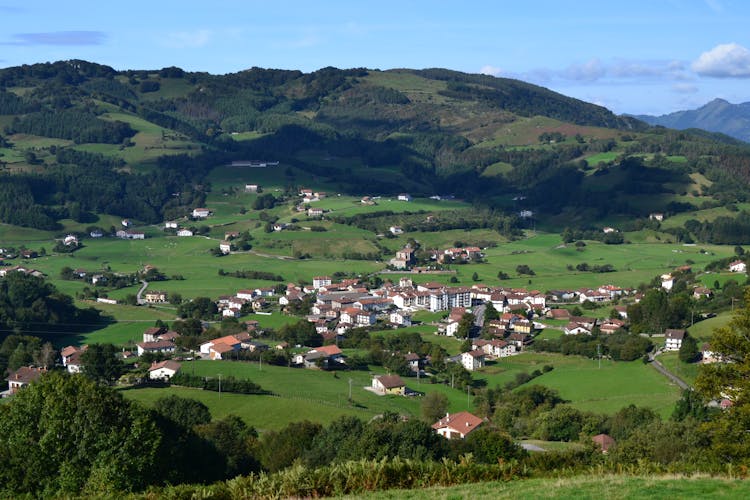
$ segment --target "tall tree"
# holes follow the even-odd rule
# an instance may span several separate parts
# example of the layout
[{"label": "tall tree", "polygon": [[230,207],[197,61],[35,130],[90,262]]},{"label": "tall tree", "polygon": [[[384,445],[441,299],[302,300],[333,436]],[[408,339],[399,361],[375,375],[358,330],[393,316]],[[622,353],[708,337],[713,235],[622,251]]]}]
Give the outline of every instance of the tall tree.
[{"label": "tall tree", "polygon": [[422,419],[431,424],[437,421],[445,415],[449,405],[448,399],[446,395],[440,392],[429,392],[423,399],[421,406]]},{"label": "tall tree", "polygon": [[118,350],[113,344],[90,344],[81,356],[81,362],[83,366],[83,373],[90,378],[96,381],[108,383],[112,383],[118,379],[122,373],[124,368],[124,363],[117,355]]}]

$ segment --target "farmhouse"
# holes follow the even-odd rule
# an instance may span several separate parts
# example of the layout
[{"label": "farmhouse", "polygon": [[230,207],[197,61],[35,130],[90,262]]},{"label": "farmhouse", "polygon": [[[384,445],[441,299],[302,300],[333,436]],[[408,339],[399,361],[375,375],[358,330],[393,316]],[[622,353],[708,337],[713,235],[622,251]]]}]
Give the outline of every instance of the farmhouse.
[{"label": "farmhouse", "polygon": [[390,226],[389,228],[389,232],[394,235],[399,235],[404,233],[404,231],[402,227],[400,226]]},{"label": "farmhouse", "polygon": [[332,367],[332,363],[344,364],[345,362],[342,352],[336,345],[328,345],[315,348],[304,354],[299,354],[293,358],[293,362],[296,364],[301,364],[308,368],[315,368],[320,367],[325,369]]},{"label": "farmhouse", "polygon": [[178,237],[189,237],[194,235],[193,231],[184,228],[179,230],[176,233]]},{"label": "farmhouse", "polygon": [[469,434],[482,425],[484,420],[468,412],[465,411],[447,415],[431,426],[439,435],[449,439],[463,439]]},{"label": "farmhouse", "polygon": [[485,361],[486,355],[484,351],[480,349],[476,349],[471,351],[462,353],[460,356],[461,364],[469,371],[474,371],[485,366]]},{"label": "farmhouse", "polygon": [[147,291],[145,294],[145,301],[148,303],[165,303],[167,300],[167,293],[162,291]]},{"label": "farmhouse", "polygon": [[200,345],[200,353],[208,356],[209,359],[214,360],[218,360],[222,359],[232,352],[242,350],[242,340],[235,335],[229,335],[227,336],[211,340]]},{"label": "farmhouse", "polygon": [[11,372],[6,380],[8,381],[10,394],[14,394],[22,388],[39,379],[46,370],[30,366],[23,366],[14,372]]},{"label": "farmhouse", "polygon": [[412,197],[410,194],[406,193],[402,193],[397,196],[398,201],[404,201],[408,202],[412,201]]},{"label": "farmhouse", "polygon": [[665,350],[671,351],[675,351],[679,350],[686,335],[686,330],[682,329],[667,329],[665,332]]},{"label": "farmhouse", "polygon": [[219,247],[220,252],[225,255],[230,253],[231,251],[231,245],[229,241],[225,240],[224,240],[220,242]]},{"label": "farmhouse", "polygon": [[259,185],[257,184],[245,184],[245,192],[252,193],[257,193],[259,190]]},{"label": "farmhouse", "polygon": [[194,208],[192,212],[192,217],[195,218],[205,218],[209,216],[210,214],[210,210],[206,208]]},{"label": "farmhouse", "polygon": [[652,213],[649,215],[649,219],[651,220],[655,220],[660,222],[664,220],[664,214],[662,213]]},{"label": "farmhouse", "polygon": [[373,377],[371,386],[374,392],[383,395],[389,394],[400,395],[404,395],[406,387],[400,376],[396,375],[382,375]]},{"label": "farmhouse", "polygon": [[731,272],[744,273],[746,272],[746,263],[740,260],[737,260],[732,262],[729,265],[729,269]]},{"label": "farmhouse", "polygon": [[79,244],[78,239],[75,235],[67,235],[63,240],[63,244],[66,246],[76,246]]},{"label": "farmhouse", "polygon": [[178,223],[175,221],[166,221],[165,224],[165,229],[178,229]]},{"label": "farmhouse", "polygon": [[609,449],[613,447],[616,443],[614,439],[610,436],[606,434],[600,434],[592,437],[592,441],[598,446],[603,454],[608,453]]},{"label": "farmhouse", "polygon": [[104,236],[104,234],[101,230],[97,229],[93,229],[89,234],[91,238],[100,238]]},{"label": "farmhouse", "polygon": [[118,230],[116,233],[116,237],[123,239],[127,239],[140,240],[145,239],[145,235],[143,232],[126,230]]},{"label": "farmhouse", "polygon": [[175,344],[171,341],[167,340],[157,340],[150,342],[142,342],[136,344],[137,348],[138,355],[141,356],[146,352],[151,353],[171,353],[175,352],[176,348]]},{"label": "farmhouse", "polygon": [[165,360],[160,362],[152,364],[148,371],[149,379],[167,381],[179,371],[181,367],[181,364],[175,361],[169,360]]},{"label": "farmhouse", "polygon": [[308,217],[322,217],[325,211],[321,208],[308,208],[307,213]]}]

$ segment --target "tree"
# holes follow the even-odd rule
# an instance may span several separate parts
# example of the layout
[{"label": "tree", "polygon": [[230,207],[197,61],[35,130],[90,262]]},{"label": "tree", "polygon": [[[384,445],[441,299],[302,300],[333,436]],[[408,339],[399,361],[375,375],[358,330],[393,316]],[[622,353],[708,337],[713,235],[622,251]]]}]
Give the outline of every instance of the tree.
[{"label": "tree", "polygon": [[197,425],[210,423],[211,417],[209,408],[201,402],[194,399],[180,397],[175,395],[171,395],[157,399],[154,403],[154,409],[161,414],[176,423],[186,428],[191,428]]},{"label": "tree", "polygon": [[533,276],[536,274],[535,273],[528,265],[524,264],[522,265],[518,265],[516,268],[516,272],[520,275],[526,275]]},{"label": "tree", "polygon": [[695,338],[686,333],[682,341],[678,356],[679,356],[680,361],[687,363],[691,363],[696,361],[700,359],[701,354],[698,348],[697,342]]},{"label": "tree", "polygon": [[121,394],[88,380],[80,375],[71,376],[63,373],[50,373],[18,394],[4,407],[0,421],[0,454],[3,458],[3,465],[0,469],[0,482],[3,486],[3,492],[12,496],[29,495],[43,497],[70,496],[112,496],[116,493],[139,489],[162,479],[158,477],[160,432],[149,412],[123,398]]},{"label": "tree", "polygon": [[707,400],[711,400],[724,397],[733,402],[732,406],[727,410],[722,412],[706,425],[711,437],[712,450],[722,461],[746,463],[750,458],[750,435],[747,431],[750,427],[750,339],[750,288],[745,293],[745,306],[736,309],[732,318],[727,325],[715,330],[710,341],[711,350],[725,362],[701,365],[695,384],[698,395]]},{"label": "tree", "polygon": [[437,421],[445,415],[449,406],[449,402],[447,396],[440,392],[429,392],[423,399],[421,406],[422,419],[431,424]]},{"label": "tree", "polygon": [[477,272],[474,272],[472,275],[471,279],[474,281],[479,281],[479,276]]},{"label": "tree", "polygon": [[462,339],[467,339],[470,337],[475,321],[475,317],[472,313],[468,313],[464,313],[459,322],[458,328],[456,332],[456,337]]},{"label": "tree", "polygon": [[515,443],[511,436],[504,432],[484,426],[470,433],[467,438],[467,444],[472,453],[473,457],[480,463],[493,464],[497,464],[499,460],[504,460],[519,459],[527,455],[527,452],[519,445]]},{"label": "tree", "polygon": [[124,368],[124,362],[117,356],[118,350],[113,344],[91,344],[81,355],[81,361],[83,368],[83,374],[95,381],[107,383],[111,383],[118,379],[122,373]]}]

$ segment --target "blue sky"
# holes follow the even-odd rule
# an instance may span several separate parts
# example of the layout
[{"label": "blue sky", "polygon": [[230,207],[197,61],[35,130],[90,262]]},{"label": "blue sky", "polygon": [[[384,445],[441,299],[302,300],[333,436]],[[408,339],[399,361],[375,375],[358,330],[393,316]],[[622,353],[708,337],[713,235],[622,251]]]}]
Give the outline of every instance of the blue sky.
[{"label": "blue sky", "polygon": [[633,0],[613,3],[605,0],[431,1],[348,1],[162,0],[116,2],[79,0],[42,0],[25,2],[0,0],[0,67],[76,58],[109,65],[117,69],[154,69],[174,65],[188,70],[224,74],[256,66],[312,71],[322,67],[413,68],[444,67],[461,71],[517,78],[608,107],[618,113],[663,113],[697,107],[718,96],[735,103],[750,101],[750,8],[748,0]]}]

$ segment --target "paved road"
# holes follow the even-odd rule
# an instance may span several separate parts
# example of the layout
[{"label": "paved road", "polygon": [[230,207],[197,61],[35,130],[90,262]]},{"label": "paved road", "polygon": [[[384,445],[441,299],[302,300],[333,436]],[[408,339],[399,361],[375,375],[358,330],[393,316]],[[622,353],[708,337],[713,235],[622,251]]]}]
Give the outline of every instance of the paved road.
[{"label": "paved road", "polygon": [[661,352],[657,350],[654,354],[649,354],[649,358],[653,367],[662,374],[679,386],[682,390],[688,389],[690,386],[684,381],[665,368],[664,365],[655,358]]},{"label": "paved road", "polygon": [[142,286],[140,289],[137,293],[136,298],[137,296],[137,303],[140,305],[144,304],[147,302],[142,297],[143,292],[145,291],[148,286],[148,282],[142,279],[141,284],[142,282]]}]

